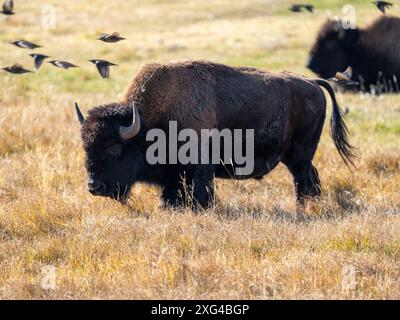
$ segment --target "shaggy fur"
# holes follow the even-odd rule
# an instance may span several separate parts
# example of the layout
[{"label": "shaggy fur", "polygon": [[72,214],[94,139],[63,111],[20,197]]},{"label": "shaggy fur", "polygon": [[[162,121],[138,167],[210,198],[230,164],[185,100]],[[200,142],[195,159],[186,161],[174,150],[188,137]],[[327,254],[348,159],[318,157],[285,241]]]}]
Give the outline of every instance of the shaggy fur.
[{"label": "shaggy fur", "polygon": [[[150,64],[140,70],[129,85],[122,102],[93,108],[83,123],[82,130],[83,145],[86,152],[86,166],[89,176],[89,182],[103,187],[94,194],[125,199],[132,185],[137,181],[159,184],[163,189],[163,202],[174,206],[184,204],[192,203],[206,208],[213,200],[213,177],[233,178],[233,168],[222,165],[149,165],[144,157],[150,142],[145,141],[146,133],[153,128],[161,128],[168,134],[169,121],[177,121],[178,129],[191,128],[197,131],[201,129],[255,129],[255,159],[254,172],[245,178],[260,178],[269,172],[281,161],[287,166],[293,175],[297,192],[297,198],[301,201],[308,196],[320,196],[320,186],[317,171],[311,163],[319,141],[325,117],[326,101],[320,86],[327,88],[333,102],[333,109],[331,126],[333,138],[339,152],[346,161],[351,161],[351,148],[348,142],[346,129],[332,89],[325,80],[313,80],[286,72],[282,73],[271,73],[252,68],[235,68],[215,63],[199,61],[187,61],[165,64]],[[139,109],[141,128],[139,135],[128,141],[121,140],[118,131],[120,125],[129,125],[132,120],[132,103]]]},{"label": "shaggy fur", "polygon": [[371,89],[377,89],[381,92],[400,91],[396,80],[400,80],[400,61],[398,55],[400,51],[400,18],[388,16],[382,16],[365,28],[347,29],[343,29],[341,21],[335,21],[329,20],[321,27],[316,41],[311,50],[310,55],[309,68],[323,78],[329,78],[334,76],[337,71],[343,71],[350,65],[353,70],[352,80],[360,82],[359,90],[367,91]]}]

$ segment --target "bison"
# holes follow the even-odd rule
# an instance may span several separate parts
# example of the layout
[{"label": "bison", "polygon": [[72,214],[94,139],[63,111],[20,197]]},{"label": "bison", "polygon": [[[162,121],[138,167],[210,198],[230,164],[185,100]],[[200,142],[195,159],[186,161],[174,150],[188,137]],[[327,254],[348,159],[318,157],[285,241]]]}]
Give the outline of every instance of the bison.
[{"label": "bison", "polygon": [[384,15],[365,28],[346,29],[340,20],[329,20],[323,25],[318,34],[317,39],[310,52],[309,61],[307,67],[317,74],[321,77],[327,79],[333,77],[337,71],[343,71],[350,65],[353,71],[352,80],[360,83],[357,90],[364,91],[377,91],[377,93],[399,91],[398,79],[400,79],[400,61],[399,57],[400,47],[400,18]]},{"label": "bison", "polygon": [[[168,206],[208,207],[214,203],[213,177],[242,179],[253,178],[259,179],[268,173],[280,162],[285,164],[293,176],[298,201],[302,203],[308,197],[320,197],[321,186],[317,170],[311,163],[321,135],[326,113],[326,99],[321,87],[327,90],[333,103],[330,132],[337,150],[346,163],[352,163],[352,147],[349,143],[347,129],[333,90],[326,80],[312,79],[286,72],[274,73],[247,67],[232,67],[215,63],[199,61],[184,61],[165,64],[149,64],[142,68],[132,80],[121,102],[103,105],[91,109],[85,119],[76,103],[76,110],[81,126],[81,135],[86,158],[85,164],[88,175],[88,189],[93,195],[110,197],[122,202],[126,200],[132,185],[137,181],[161,186],[163,203]],[[238,177],[233,174],[234,163],[229,166],[223,163],[181,164],[150,164],[145,154],[152,142],[145,136],[154,128],[168,131],[170,121],[176,121],[179,129],[190,128],[197,132],[203,129],[254,129],[254,170],[249,174]]]}]

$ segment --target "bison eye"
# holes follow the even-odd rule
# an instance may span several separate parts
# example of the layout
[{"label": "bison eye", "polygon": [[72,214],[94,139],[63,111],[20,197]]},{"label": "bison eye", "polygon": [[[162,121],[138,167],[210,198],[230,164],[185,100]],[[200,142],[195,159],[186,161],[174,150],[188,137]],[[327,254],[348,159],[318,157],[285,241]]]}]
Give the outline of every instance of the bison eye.
[{"label": "bison eye", "polygon": [[105,148],[105,153],[113,157],[119,157],[121,155],[122,149],[122,145],[118,143],[114,144],[113,144]]}]

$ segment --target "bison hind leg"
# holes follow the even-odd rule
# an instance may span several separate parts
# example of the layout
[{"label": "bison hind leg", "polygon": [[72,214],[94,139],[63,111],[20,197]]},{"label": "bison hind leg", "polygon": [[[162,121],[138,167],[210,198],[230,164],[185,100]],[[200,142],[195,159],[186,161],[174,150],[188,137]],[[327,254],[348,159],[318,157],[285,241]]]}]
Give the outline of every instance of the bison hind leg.
[{"label": "bison hind leg", "polygon": [[288,167],[293,176],[296,192],[296,197],[299,204],[303,204],[306,199],[311,198],[319,198],[321,194],[321,185],[317,169],[312,165],[311,161],[310,161],[293,164],[287,164]]},{"label": "bison hind leg", "polygon": [[321,194],[321,185],[317,169],[313,166],[312,161],[318,145],[324,124],[325,114],[325,110],[314,116],[313,121],[309,121],[307,125],[303,125],[302,129],[296,131],[291,143],[291,147],[286,152],[282,160],[292,174],[295,186],[297,200],[299,204],[303,204],[305,199],[310,198],[319,198]]},{"label": "bison hind leg", "polygon": [[318,139],[312,139],[313,143],[309,144],[310,145],[299,144],[288,152],[282,161],[287,167],[291,173],[293,177],[296,192],[297,202],[302,205],[307,198],[319,198],[321,195],[321,185],[317,169],[313,166],[312,161],[318,142]]}]

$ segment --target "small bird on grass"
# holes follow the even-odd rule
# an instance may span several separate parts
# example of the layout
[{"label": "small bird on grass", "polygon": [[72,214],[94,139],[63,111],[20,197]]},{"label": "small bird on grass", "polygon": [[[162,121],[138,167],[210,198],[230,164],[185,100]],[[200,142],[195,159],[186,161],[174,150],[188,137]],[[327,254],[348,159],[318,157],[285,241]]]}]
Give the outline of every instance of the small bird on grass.
[{"label": "small bird on grass", "polygon": [[118,65],[105,60],[97,59],[92,59],[88,61],[94,64],[95,64],[99,73],[103,79],[108,78],[109,78],[110,69],[108,68],[111,66],[118,66]]},{"label": "small bird on grass", "polygon": [[375,1],[371,3],[373,4],[384,14],[386,13],[386,9],[394,5],[392,4],[394,3],[392,3],[385,1]]},{"label": "small bird on grass", "polygon": [[35,69],[38,70],[41,66],[43,62],[46,58],[49,58],[49,56],[41,54],[35,53],[30,54],[30,55],[34,60]]},{"label": "small bird on grass", "polygon": [[14,74],[18,74],[33,73],[33,72],[29,70],[24,68],[22,65],[18,64],[15,64],[10,67],[6,67],[1,69],[3,70],[10,73]]},{"label": "small bird on grass", "polygon": [[121,37],[119,33],[117,32],[115,32],[111,34],[101,34],[99,38],[96,39],[98,40],[109,43],[113,43],[118,42],[122,40],[127,39],[122,37]]},{"label": "small bird on grass", "polygon": [[311,13],[314,12],[314,6],[310,4],[293,4],[290,8],[289,10],[293,12],[301,12],[303,8],[304,9]]},{"label": "small bird on grass", "polygon": [[354,86],[359,85],[359,83],[352,80],[351,81],[352,73],[352,69],[350,66],[343,72],[337,72],[335,76],[335,77],[328,79],[340,85],[347,86]]},{"label": "small bird on grass", "polygon": [[14,6],[13,0],[6,0],[3,4],[1,13],[2,13],[6,15],[12,15],[14,14],[13,10]]},{"label": "small bird on grass", "polygon": [[75,68],[79,67],[71,63],[65,61],[57,60],[52,60],[47,62],[50,63],[56,67],[68,70],[70,68]]},{"label": "small bird on grass", "polygon": [[10,44],[12,44],[16,46],[21,48],[33,50],[34,49],[42,47],[42,46],[29,41],[23,40],[18,40],[14,41],[11,41]]}]

